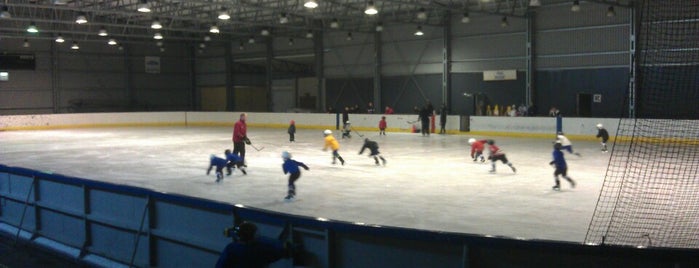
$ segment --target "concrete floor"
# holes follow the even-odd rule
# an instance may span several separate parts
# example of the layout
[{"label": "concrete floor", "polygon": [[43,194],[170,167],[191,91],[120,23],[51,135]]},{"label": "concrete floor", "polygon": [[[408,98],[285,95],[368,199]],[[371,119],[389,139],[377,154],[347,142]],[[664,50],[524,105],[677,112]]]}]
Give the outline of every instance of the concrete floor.
[{"label": "concrete floor", "polygon": [[[553,169],[548,163],[551,159],[552,139],[538,139],[493,137],[517,169],[516,174],[498,161],[496,174],[489,174],[490,163],[472,162],[469,156],[468,135],[433,135],[426,137],[409,133],[389,133],[385,136],[361,131],[364,136],[378,141],[382,154],[388,161],[387,166],[375,166],[368,154],[358,155],[364,140],[355,133],[352,139],[341,140],[338,131],[333,131],[341,144],[340,153],[348,163],[344,166],[331,164],[330,151],[322,152],[323,136],[321,130],[298,130],[295,143],[290,143],[285,129],[249,128],[248,135],[259,151],[247,146],[248,175],[243,175],[238,171],[217,185],[214,175],[205,175],[211,153],[222,156],[224,148],[232,148],[230,127],[140,127],[0,132],[0,163],[119,184],[124,184],[288,213],[370,224],[531,239],[542,239],[583,242],[603,181],[610,154],[600,152],[598,142],[574,141],[574,147],[583,157],[566,154],[570,176],[579,184],[573,189],[563,180],[561,192],[551,190]],[[310,167],[297,182],[297,199],[291,203],[282,201],[287,189],[287,176],[282,173],[280,153],[285,150],[291,152],[294,159],[305,163]]]}]

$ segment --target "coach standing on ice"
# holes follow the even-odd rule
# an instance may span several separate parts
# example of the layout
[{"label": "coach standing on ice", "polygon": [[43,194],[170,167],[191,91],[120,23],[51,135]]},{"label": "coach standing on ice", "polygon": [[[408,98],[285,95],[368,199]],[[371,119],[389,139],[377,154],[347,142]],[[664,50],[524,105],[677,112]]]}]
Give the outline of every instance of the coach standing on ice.
[{"label": "coach standing on ice", "polygon": [[235,122],[232,139],[234,146],[233,150],[233,154],[238,154],[245,162],[245,144],[250,144],[250,141],[246,135],[247,129],[246,121],[247,115],[245,112],[240,115],[239,121]]}]

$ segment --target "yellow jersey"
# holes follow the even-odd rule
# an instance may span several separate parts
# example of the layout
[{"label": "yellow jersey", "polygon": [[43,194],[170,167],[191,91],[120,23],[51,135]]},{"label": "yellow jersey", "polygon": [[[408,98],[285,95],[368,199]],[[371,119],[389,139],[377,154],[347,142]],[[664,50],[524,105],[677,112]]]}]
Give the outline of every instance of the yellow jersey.
[{"label": "yellow jersey", "polygon": [[323,148],[324,150],[328,148],[329,147],[333,150],[338,150],[340,147],[338,142],[334,137],[333,135],[327,135],[324,140],[325,140],[325,144]]}]

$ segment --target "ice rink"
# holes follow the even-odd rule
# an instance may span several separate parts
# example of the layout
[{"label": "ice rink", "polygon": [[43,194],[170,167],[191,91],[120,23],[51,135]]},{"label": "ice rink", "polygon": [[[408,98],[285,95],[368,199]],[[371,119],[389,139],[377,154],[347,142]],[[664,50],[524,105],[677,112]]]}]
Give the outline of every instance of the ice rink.
[{"label": "ice rink", "polygon": [[[345,165],[331,165],[331,151],[322,151],[323,143],[322,130],[298,129],[295,143],[290,143],[285,129],[248,128],[248,135],[260,152],[247,145],[248,174],[244,175],[237,170],[220,184],[215,183],[214,171],[210,176],[205,175],[211,153],[222,157],[224,149],[232,148],[231,137],[232,127],[135,127],[29,131],[0,131],[0,163],[84,178],[134,186],[294,214],[370,224],[531,239],[544,239],[583,242],[602,185],[610,154],[600,152],[599,143],[590,141],[573,141],[573,147],[582,157],[566,153],[570,176],[578,183],[574,189],[563,179],[561,192],[552,191],[554,169],[550,165],[553,139],[493,137],[517,169],[517,174],[498,161],[496,174],[489,174],[490,163],[473,162],[469,156],[468,135],[432,135],[428,137],[410,133],[389,133],[383,137],[376,132],[359,131],[361,135],[379,142],[381,153],[388,161],[386,166],[376,166],[367,151],[358,156],[364,140],[354,132],[351,139],[340,139],[339,131],[333,131],[341,146],[340,153],[346,161]],[[297,200],[285,203],[288,175],[282,174],[280,153],[288,150],[295,160],[305,163],[310,167],[297,182]]]}]

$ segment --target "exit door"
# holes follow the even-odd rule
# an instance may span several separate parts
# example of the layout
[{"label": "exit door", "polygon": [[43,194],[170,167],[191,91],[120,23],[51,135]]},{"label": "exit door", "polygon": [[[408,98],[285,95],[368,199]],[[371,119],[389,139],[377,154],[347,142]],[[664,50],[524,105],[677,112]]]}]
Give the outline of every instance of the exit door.
[{"label": "exit door", "polygon": [[592,94],[588,93],[579,93],[577,96],[577,116],[580,117],[591,117],[591,113],[593,98]]}]

